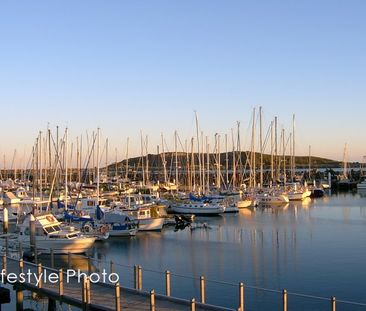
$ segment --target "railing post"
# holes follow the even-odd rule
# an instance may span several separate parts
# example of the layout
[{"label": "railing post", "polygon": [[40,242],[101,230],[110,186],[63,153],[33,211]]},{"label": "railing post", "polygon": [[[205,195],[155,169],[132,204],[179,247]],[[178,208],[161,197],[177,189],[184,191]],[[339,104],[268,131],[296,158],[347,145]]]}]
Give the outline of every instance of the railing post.
[{"label": "railing post", "polygon": [[87,277],[86,280],[86,301],[87,305],[90,305],[91,301],[91,283],[89,277]]},{"label": "railing post", "polygon": [[287,291],[285,288],[283,291],[283,311],[287,311]]},{"label": "railing post", "polygon": [[120,311],[121,309],[120,292],[120,285],[121,284],[117,283],[115,285],[115,309],[116,311]]},{"label": "railing post", "polygon": [[192,311],[196,311],[196,307],[195,298],[193,298],[191,299],[191,303],[190,310]]},{"label": "railing post", "polygon": [[142,290],[142,267],[140,266],[138,266],[138,289],[141,290]]},{"label": "railing post", "polygon": [[155,292],[156,291],[152,290],[150,292],[150,311],[155,311]]},{"label": "railing post", "polygon": [[64,291],[63,276],[63,269],[59,269],[58,273],[59,279],[59,296],[63,297],[62,296],[64,295]]},{"label": "railing post", "polygon": [[239,309],[240,311],[244,311],[244,283],[240,282],[239,285]]},{"label": "railing post", "polygon": [[24,297],[22,288],[19,285],[16,289],[16,311],[23,311],[23,307]]},{"label": "railing post", "polygon": [[42,288],[42,265],[43,264],[39,263],[37,265],[37,274],[39,279],[38,284],[38,288]]},{"label": "railing post", "polygon": [[51,268],[54,268],[54,251],[52,247],[50,250]]},{"label": "railing post", "polygon": [[7,275],[7,259],[6,255],[3,255],[2,258],[2,269],[4,270],[4,274]]},{"label": "railing post", "polygon": [[332,311],[336,311],[336,298],[335,297],[331,297],[331,309]]},{"label": "railing post", "polygon": [[171,294],[170,276],[170,271],[166,271],[165,276],[166,274],[166,296],[168,296],[168,298]]},{"label": "railing post", "polygon": [[19,273],[23,273],[24,268],[24,264],[23,259],[20,259],[19,262]]},{"label": "railing post", "polygon": [[82,286],[82,302],[84,306],[84,310],[87,303],[87,277],[85,276],[83,277]]},{"label": "railing post", "polygon": [[200,279],[200,293],[201,303],[204,304],[205,302],[205,280],[204,276],[201,276]]}]

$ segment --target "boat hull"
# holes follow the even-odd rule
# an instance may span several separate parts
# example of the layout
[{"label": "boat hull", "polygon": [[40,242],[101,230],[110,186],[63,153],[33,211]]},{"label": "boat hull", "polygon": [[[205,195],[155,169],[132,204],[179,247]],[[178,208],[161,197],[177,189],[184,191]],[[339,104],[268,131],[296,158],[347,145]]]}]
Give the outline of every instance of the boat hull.
[{"label": "boat hull", "polygon": [[179,214],[191,214],[205,216],[215,216],[220,215],[224,212],[224,208],[220,206],[216,205],[211,205],[187,204],[183,204],[181,205],[171,205],[168,209],[169,212]]},{"label": "boat hull", "polygon": [[[95,237],[86,237],[74,239],[54,239],[45,237],[47,238],[43,239],[36,238],[36,247],[39,252],[46,254],[51,254],[51,248],[54,254],[63,254],[74,253],[72,254],[84,253],[93,246],[96,239]],[[30,249],[30,241],[31,240],[27,239],[22,241],[24,248]]]},{"label": "boat hull", "polygon": [[139,224],[138,231],[161,231],[163,227],[165,220],[164,218],[151,218],[149,219],[140,219],[138,220]]}]

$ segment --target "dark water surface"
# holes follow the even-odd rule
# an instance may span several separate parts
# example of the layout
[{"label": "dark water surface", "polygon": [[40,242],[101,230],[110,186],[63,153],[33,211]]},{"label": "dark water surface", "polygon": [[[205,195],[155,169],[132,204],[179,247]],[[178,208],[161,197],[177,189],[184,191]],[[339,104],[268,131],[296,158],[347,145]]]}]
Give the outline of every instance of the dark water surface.
[{"label": "dark water surface", "polygon": [[[245,293],[246,310],[267,310],[280,309],[282,305],[281,293],[265,291],[256,288],[262,288],[281,291],[286,288],[289,293],[288,302],[290,310],[330,310],[330,301],[300,297],[290,294],[297,293],[328,298],[335,295],[337,299],[366,303],[366,198],[359,195],[348,193],[329,196],[323,198],[291,203],[282,207],[257,208],[253,210],[243,208],[238,215],[228,215],[212,218],[197,218],[196,221],[209,223],[211,229],[184,230],[175,232],[173,228],[164,229],[162,233],[139,233],[137,237],[132,239],[117,239],[97,244],[92,255],[101,260],[112,261],[129,267],[139,263],[143,268],[143,287],[147,290],[153,289],[163,293],[165,289],[164,275],[155,271],[170,270],[172,274],[193,277],[194,279],[172,275],[172,294],[184,298],[199,297],[199,276],[204,275],[208,281],[207,286],[207,302],[230,307],[238,307],[238,282],[244,282],[246,286]],[[133,278],[132,268],[116,267],[131,287]],[[337,310],[362,310],[359,306],[337,303]],[[224,284],[210,281],[218,281],[228,283]]]},{"label": "dark water surface", "polygon": [[[165,270],[169,270],[171,274],[172,295],[188,299],[194,297],[199,301],[199,276],[204,275],[207,281],[206,302],[234,308],[238,308],[238,282],[245,282],[245,310],[282,310],[282,289],[288,290],[288,310],[330,310],[330,296],[337,297],[337,310],[366,310],[365,306],[346,304],[338,300],[366,303],[366,198],[358,194],[344,193],[327,196],[323,198],[291,203],[285,206],[241,210],[239,214],[232,214],[211,218],[197,218],[196,222],[207,222],[212,229],[188,229],[175,231],[174,227],[166,228],[161,232],[140,233],[134,238],[113,239],[97,243],[89,255],[93,257],[93,271],[100,271],[104,268],[110,269],[109,261],[114,261],[114,270],[120,274],[122,286],[133,287],[133,265],[141,265],[143,269],[143,289],[148,291],[152,289],[159,293],[165,293]],[[72,262],[73,268],[85,270],[87,266],[87,260],[83,258],[73,258]],[[327,298],[323,299],[299,296],[294,293]],[[67,261],[67,258],[58,258],[59,261]]]}]

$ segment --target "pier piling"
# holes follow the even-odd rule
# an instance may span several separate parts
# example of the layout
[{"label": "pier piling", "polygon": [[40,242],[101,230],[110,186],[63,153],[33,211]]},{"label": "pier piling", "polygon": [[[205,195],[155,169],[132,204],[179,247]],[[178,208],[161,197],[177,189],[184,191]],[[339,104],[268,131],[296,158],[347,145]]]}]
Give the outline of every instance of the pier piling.
[{"label": "pier piling", "polygon": [[283,291],[283,311],[287,311],[287,291],[285,288]]},{"label": "pier piling", "polygon": [[171,294],[170,276],[170,271],[166,271],[165,275],[166,277],[166,295],[168,298]]},{"label": "pier piling", "polygon": [[42,288],[42,265],[43,264],[39,263],[37,265],[37,277],[39,278],[38,287],[38,288]]},{"label": "pier piling", "polygon": [[239,283],[239,309],[240,311],[244,311],[244,283],[240,282],[242,283]]},{"label": "pier piling", "polygon": [[204,304],[205,302],[205,278],[206,277],[202,276],[200,278],[200,293],[201,303]]},{"label": "pier piling", "polygon": [[191,301],[190,311],[196,311],[196,307],[195,298],[192,298]]},{"label": "pier piling", "polygon": [[83,277],[82,286],[82,302],[84,306],[84,310],[86,309],[87,301],[87,277],[85,276]]},{"label": "pier piling", "polygon": [[59,269],[58,273],[59,279],[58,277],[59,281],[59,295],[61,298],[64,294],[64,290],[63,277],[63,269]]},{"label": "pier piling", "polygon": [[24,268],[24,264],[23,259],[20,259],[19,262],[19,274],[22,273],[23,273]]},{"label": "pier piling", "polygon": [[336,311],[336,299],[333,295],[333,297],[331,297],[331,311]]},{"label": "pier piling", "polygon": [[120,284],[118,283],[116,283],[115,288],[115,309],[116,311],[120,311],[121,310],[121,306],[120,291]]},{"label": "pier piling", "polygon": [[150,311],[155,311],[155,292],[156,291],[152,290],[150,292]]},{"label": "pier piling", "polygon": [[141,290],[142,290],[142,267],[140,266],[138,266],[138,289]]},{"label": "pier piling", "polygon": [[23,311],[23,305],[24,297],[22,288],[19,286],[17,286],[16,291],[16,311]]}]

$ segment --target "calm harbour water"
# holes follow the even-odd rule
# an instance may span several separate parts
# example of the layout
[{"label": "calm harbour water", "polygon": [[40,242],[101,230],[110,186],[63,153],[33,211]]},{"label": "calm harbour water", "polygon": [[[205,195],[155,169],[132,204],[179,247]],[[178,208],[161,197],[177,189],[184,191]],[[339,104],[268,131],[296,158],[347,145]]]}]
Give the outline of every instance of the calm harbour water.
[{"label": "calm harbour water", "polygon": [[[96,261],[112,261],[119,264],[114,267],[121,276],[121,285],[133,287],[133,264],[141,265],[143,269],[143,288],[148,291],[154,288],[157,292],[164,293],[165,287],[164,274],[158,271],[171,270],[172,295],[189,299],[193,297],[199,298],[199,276],[204,275],[208,281],[207,286],[206,302],[234,308],[238,307],[238,282],[245,282],[245,302],[246,310],[280,310],[282,305],[281,293],[265,291],[258,288],[282,291],[285,287],[289,293],[288,302],[289,310],[330,310],[330,301],[295,296],[290,293],[298,293],[329,298],[336,295],[337,300],[343,300],[366,303],[366,198],[359,194],[341,193],[322,198],[291,203],[283,207],[244,209],[239,213],[212,218],[197,218],[196,222],[207,222],[212,229],[180,230],[175,232],[174,227],[166,228],[162,232],[140,233],[133,239],[115,239],[97,243],[90,255],[95,258],[94,267],[96,271],[109,266]],[[366,310],[366,307],[337,303],[337,310]],[[74,268],[85,268],[86,262],[82,259],[75,260]]]},{"label": "calm harbour water", "polygon": [[[236,285],[242,281],[248,286],[277,290],[286,289],[290,292],[326,297],[335,296],[339,299],[366,303],[365,295],[366,285],[366,198],[358,194],[344,193],[306,201],[291,203],[283,207],[258,208],[254,210],[244,209],[237,215],[228,215],[212,218],[196,218],[197,222],[208,222],[212,229],[185,230],[176,232],[171,228],[167,228],[161,233],[141,233],[135,239],[114,240],[98,244],[94,250],[94,257],[127,265],[139,264],[146,270],[162,271],[169,270],[174,274],[197,277],[203,275],[209,280],[231,283],[236,286],[219,284],[211,282],[207,283],[207,302],[232,307],[238,307],[238,291]],[[254,309],[269,310],[275,305],[282,306],[281,294],[247,288],[246,293],[246,306],[248,310]],[[199,297],[199,281],[178,277],[172,277],[172,293],[184,298]],[[293,306],[296,310],[329,310],[329,301],[305,299],[289,295],[289,307]],[[154,289],[164,292],[164,275],[154,272],[144,271],[144,290]],[[338,310],[355,310],[355,306],[338,305]],[[132,281],[132,269],[124,276]]]}]

